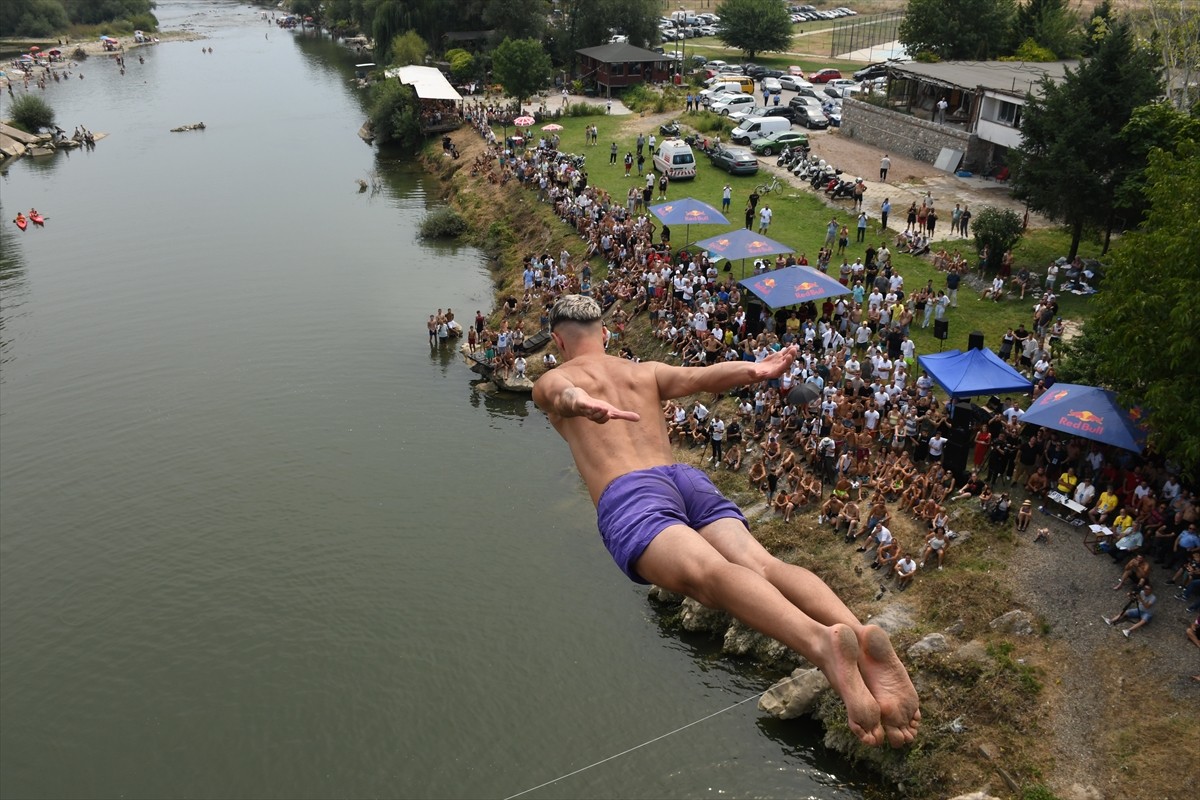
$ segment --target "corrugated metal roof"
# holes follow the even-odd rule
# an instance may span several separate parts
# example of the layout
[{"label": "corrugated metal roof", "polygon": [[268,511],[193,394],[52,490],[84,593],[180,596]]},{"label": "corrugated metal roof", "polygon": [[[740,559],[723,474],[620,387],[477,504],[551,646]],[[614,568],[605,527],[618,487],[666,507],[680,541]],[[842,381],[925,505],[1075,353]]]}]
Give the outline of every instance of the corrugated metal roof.
[{"label": "corrugated metal roof", "polygon": [[437,68],[410,65],[386,70],[384,75],[389,78],[398,78],[401,83],[413,86],[419,98],[423,100],[448,100],[461,101],[461,96],[451,85]]},{"label": "corrugated metal roof", "polygon": [[1040,94],[1038,84],[1045,75],[1055,82],[1061,82],[1067,68],[1077,69],[1079,61],[1038,62],[960,61],[947,61],[935,63],[907,62],[890,66],[891,75],[903,77],[912,77],[949,88],[973,89],[981,88],[1023,97],[1028,92]]},{"label": "corrugated metal roof", "polygon": [[605,63],[646,62],[662,62],[673,60],[665,55],[626,43],[612,43],[604,45],[576,50],[577,53]]}]

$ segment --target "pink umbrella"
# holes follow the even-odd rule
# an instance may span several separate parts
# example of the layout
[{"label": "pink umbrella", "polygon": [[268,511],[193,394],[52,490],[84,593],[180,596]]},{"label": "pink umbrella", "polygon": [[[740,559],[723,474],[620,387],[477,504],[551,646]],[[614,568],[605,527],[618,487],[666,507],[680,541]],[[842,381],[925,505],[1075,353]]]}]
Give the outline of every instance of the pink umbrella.
[{"label": "pink umbrella", "polygon": [[530,126],[534,124],[536,120],[531,116],[526,115],[515,118],[513,121],[514,125],[522,127]]},{"label": "pink umbrella", "polygon": [[555,123],[552,123],[541,127],[542,130],[551,132],[563,130],[563,126]]},{"label": "pink umbrella", "polygon": [[34,45],[36,46],[32,46],[29,48],[30,52],[35,52],[40,51],[41,47]]}]

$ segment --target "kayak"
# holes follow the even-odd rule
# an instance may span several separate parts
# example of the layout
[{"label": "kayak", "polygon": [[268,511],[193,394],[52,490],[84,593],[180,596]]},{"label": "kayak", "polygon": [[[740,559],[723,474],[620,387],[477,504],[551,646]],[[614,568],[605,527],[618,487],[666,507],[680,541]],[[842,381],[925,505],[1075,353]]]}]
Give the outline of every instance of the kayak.
[{"label": "kayak", "polygon": [[40,214],[35,211],[31,210],[28,219],[36,225],[39,226],[44,226],[45,218]]},{"label": "kayak", "polygon": [[24,231],[27,227],[27,220],[22,214],[18,214],[14,221],[18,228]]}]

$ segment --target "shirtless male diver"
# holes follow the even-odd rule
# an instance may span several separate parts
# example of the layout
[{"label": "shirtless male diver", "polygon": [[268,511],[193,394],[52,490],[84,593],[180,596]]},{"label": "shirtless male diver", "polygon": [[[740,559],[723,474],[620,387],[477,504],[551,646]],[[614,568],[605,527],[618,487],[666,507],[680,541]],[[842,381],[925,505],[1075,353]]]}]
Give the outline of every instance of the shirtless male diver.
[{"label": "shirtless male diver", "polygon": [[634,582],[655,584],[727,612],[749,626],[787,645],[820,669],[846,704],[850,728],[864,744],[902,746],[913,740],[920,720],[917,694],[886,633],[879,626],[863,625],[825,583],[807,569],[775,559],[752,537],[740,508],[722,496],[703,472],[675,461],[667,436],[661,402],[702,392],[717,393],[781,376],[798,352],[794,345],[755,363],[739,361],[685,369],[656,362],[635,362],[604,353],[600,306],[592,298],[568,294],[556,302],[549,317],[552,335],[564,361],[535,382],[533,399],[567,443],[597,508],[598,524],[603,540],[619,566]]}]

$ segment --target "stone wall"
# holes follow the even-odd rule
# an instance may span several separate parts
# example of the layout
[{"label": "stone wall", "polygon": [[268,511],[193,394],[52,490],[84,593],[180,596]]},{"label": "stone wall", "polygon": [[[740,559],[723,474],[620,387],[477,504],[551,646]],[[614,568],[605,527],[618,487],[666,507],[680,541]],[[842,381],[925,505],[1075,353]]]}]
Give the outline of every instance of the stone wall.
[{"label": "stone wall", "polygon": [[909,115],[850,98],[843,101],[843,118],[840,134],[878,146],[882,151],[933,164],[942,148],[946,147],[965,152],[962,168],[977,171],[987,162],[990,145],[976,136],[956,128],[940,125]]}]

